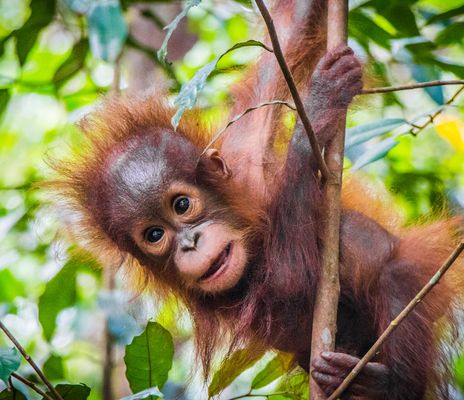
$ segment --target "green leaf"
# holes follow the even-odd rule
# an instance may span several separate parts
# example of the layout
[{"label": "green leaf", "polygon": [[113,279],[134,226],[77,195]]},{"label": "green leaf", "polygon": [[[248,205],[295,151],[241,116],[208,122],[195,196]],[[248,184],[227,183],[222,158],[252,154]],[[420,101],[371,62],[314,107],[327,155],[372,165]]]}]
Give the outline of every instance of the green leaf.
[{"label": "green leaf", "polygon": [[352,167],[352,171],[357,170],[384,157],[390,150],[398,145],[399,141],[394,137],[390,137],[382,141],[368,150],[358,158]]},{"label": "green leaf", "polygon": [[346,134],[347,135],[346,146],[347,149],[354,146],[365,142],[375,137],[379,136],[392,130],[408,123],[405,119],[401,118],[391,118],[377,121],[357,126],[356,127],[347,129]]},{"label": "green leaf", "polygon": [[44,293],[40,296],[38,305],[39,309],[39,320],[42,326],[45,338],[49,341],[52,337],[56,324],[56,318],[60,311],[73,305],[76,300],[76,273],[80,263],[75,259],[70,259],[63,267],[47,284]]},{"label": "green leaf", "polygon": [[8,385],[8,380],[12,373],[16,371],[19,368],[21,360],[21,356],[16,348],[0,348],[0,380],[3,380]]},{"label": "green leaf", "polygon": [[195,104],[199,93],[203,88],[209,75],[214,71],[220,59],[230,52],[243,47],[262,47],[269,51],[271,51],[266,45],[259,41],[255,40],[249,40],[247,41],[238,43],[233,46],[210,62],[206,64],[196,72],[193,78],[182,86],[180,91],[174,102],[178,107],[176,112],[171,121],[172,126],[176,129],[184,112],[192,108]]},{"label": "green leaf", "polygon": [[350,33],[357,38],[359,37],[362,40],[368,37],[375,41],[379,45],[387,49],[390,49],[390,39],[392,39],[392,36],[367,16],[359,9],[355,9],[349,13],[349,25]]},{"label": "green leaf", "polygon": [[120,4],[118,0],[99,0],[93,2],[87,15],[89,30],[90,47],[94,56],[109,62],[114,62],[121,52],[128,34],[127,26],[125,22]]},{"label": "green leaf", "polygon": [[401,3],[397,3],[391,5],[384,10],[380,9],[379,13],[385,17],[399,32],[408,37],[421,35],[418,29],[414,13],[412,12],[410,7],[406,4]]},{"label": "green leaf", "polygon": [[167,63],[166,59],[167,55],[167,46],[171,36],[177,27],[179,23],[187,14],[192,7],[198,6],[201,2],[201,0],[188,0],[186,3],[185,8],[175,17],[173,21],[164,28],[167,32],[162,44],[160,48],[157,52],[157,55],[160,62],[165,64]]},{"label": "green leaf", "polygon": [[[414,79],[419,82],[425,82],[435,80],[439,80],[441,76],[439,68],[429,65],[423,65],[411,63],[407,63],[412,73]],[[435,87],[424,88],[425,92],[438,104],[443,105],[445,102],[444,95],[444,91],[442,86],[437,86]]]},{"label": "green leaf", "polygon": [[75,44],[69,56],[57,69],[52,79],[53,82],[57,88],[61,87],[64,83],[82,69],[83,65],[84,67],[85,58],[87,54],[89,46],[86,38],[82,38],[80,41]]},{"label": "green leaf", "polygon": [[15,277],[12,272],[8,269],[0,270],[0,302],[12,302],[15,298],[20,297],[25,295],[25,290],[22,282]]},{"label": "green leaf", "polygon": [[144,332],[133,339],[132,343],[127,346],[124,359],[126,366],[126,375],[131,389],[135,394],[148,388],[157,387],[161,389],[168,378],[168,374],[172,366],[172,361],[174,353],[174,347],[173,340],[170,333],[162,326],[158,323],[154,322],[149,322]]},{"label": "green leaf", "polygon": [[20,65],[24,65],[25,62],[30,51],[34,45],[41,30],[53,21],[55,10],[55,0],[32,0],[30,4],[31,13],[28,19],[21,28],[13,32],[12,34],[16,39],[16,43],[17,53]]},{"label": "green leaf", "polygon": [[305,400],[309,398],[309,392],[308,388],[309,384],[308,374],[301,369],[299,369],[295,372],[294,372],[285,379],[282,380],[279,385],[277,390],[286,392],[284,396],[288,396],[291,398],[301,400]]},{"label": "green leaf", "polygon": [[253,390],[261,388],[269,384],[286,373],[289,369],[293,359],[291,355],[284,353],[279,353],[256,375],[252,382],[251,387]]},{"label": "green leaf", "polygon": [[[89,397],[91,390],[90,388],[83,384],[73,384],[75,385],[67,384],[58,384],[55,388],[64,400],[85,400]],[[50,397],[54,398],[54,395],[48,391],[46,392]]]},{"label": "green leaf", "polygon": [[9,390],[5,389],[4,391],[0,392],[0,400],[27,400],[26,396],[20,391],[16,389],[14,390]]},{"label": "green leaf", "polygon": [[463,21],[459,22],[455,22],[447,27],[443,30],[436,36],[435,41],[438,45],[448,45],[454,43],[462,43],[464,36],[464,22]]},{"label": "green leaf", "polygon": [[45,362],[43,366],[43,371],[46,377],[51,380],[59,380],[64,379],[63,359],[60,357],[52,354]]},{"label": "green leaf", "polygon": [[215,373],[211,382],[208,388],[208,394],[210,398],[218,394],[229,385],[243,372],[252,366],[262,357],[262,353],[250,355],[250,350],[245,348],[236,351],[223,362],[219,370]]},{"label": "green leaf", "polygon": [[164,396],[156,386],[151,388],[150,388],[134,394],[132,395],[121,398],[121,400],[141,400],[151,396],[156,396],[159,398],[163,398]]},{"label": "green leaf", "polygon": [[454,364],[455,373],[456,377],[456,381],[461,391],[464,391],[464,356],[459,356],[461,357],[457,358]]},{"label": "green leaf", "polygon": [[0,116],[2,115],[6,108],[11,97],[9,89],[5,88],[6,89],[0,89]]},{"label": "green leaf", "polygon": [[427,20],[426,25],[432,24],[438,22],[447,20],[459,15],[464,14],[464,6],[460,6],[458,7],[440,14],[435,15]]},{"label": "green leaf", "polygon": [[442,57],[436,56],[438,57],[430,57],[429,59],[425,60],[432,65],[436,66],[446,71],[452,72],[452,73],[461,78],[464,77],[464,65],[456,64]]}]

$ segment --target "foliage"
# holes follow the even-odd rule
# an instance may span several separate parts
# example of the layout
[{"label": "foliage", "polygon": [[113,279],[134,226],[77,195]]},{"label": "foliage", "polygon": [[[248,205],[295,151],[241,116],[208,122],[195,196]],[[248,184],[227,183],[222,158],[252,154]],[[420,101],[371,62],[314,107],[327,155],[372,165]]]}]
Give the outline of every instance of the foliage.
[{"label": "foliage", "polygon": [[155,322],[149,322],[145,330],[141,335],[134,338],[131,344],[126,347],[126,351],[124,359],[126,366],[126,376],[133,392],[136,393],[141,392],[147,388],[156,387],[161,389],[164,385],[168,377],[168,373],[171,368],[174,351],[174,347],[172,338],[169,332],[159,324]]},{"label": "foliage", "polygon": [[18,351],[14,348],[10,349],[11,348],[0,348],[0,379],[7,383],[12,373],[18,369],[20,365],[21,357]]},{"label": "foliage", "polygon": [[[100,399],[104,364],[105,331],[116,354],[114,394],[129,400],[158,397],[191,399],[208,397],[196,374],[187,385],[193,364],[190,320],[176,307],[161,307],[145,296],[122,293],[124,277],[117,275],[116,290],[108,289],[96,262],[87,255],[56,239],[57,219],[48,207],[43,191],[31,187],[49,173],[43,154],[61,153],[64,141],[75,140],[79,134],[73,126],[111,87],[115,71],[122,71],[122,85],[131,80],[131,58],[143,56],[168,77],[171,93],[178,96],[178,121],[182,112],[196,104],[205,109],[211,119],[221,121],[223,102],[227,100],[227,86],[240,76],[242,68],[264,50],[249,22],[253,13],[250,1],[217,0],[188,1],[183,10],[170,1],[100,0],[19,0],[14,2],[0,1],[0,203],[0,319],[33,357],[64,399]],[[462,210],[464,203],[464,95],[453,98],[460,86],[439,86],[432,88],[361,97],[349,114],[347,138],[347,164],[383,181],[394,192],[393,199],[408,223],[448,209]],[[367,85],[383,86],[442,79],[464,79],[463,0],[412,0],[351,1],[349,19],[350,44],[367,64]],[[218,368],[207,390],[224,398],[247,394],[261,394],[272,400],[308,398],[307,375],[297,368],[288,373],[292,361],[286,354],[269,354],[249,360],[246,349],[232,355]],[[35,393],[10,374],[14,372],[30,380],[44,391],[50,391],[38,379],[4,335],[0,336],[0,400],[37,398]],[[134,36],[134,22],[138,12],[145,23],[155,26],[171,23],[166,33],[159,33],[159,49],[150,48]],[[181,18],[195,37],[193,47],[171,64],[166,63],[167,41],[175,47]],[[456,364],[457,382],[463,389],[464,369],[460,357]],[[127,385],[115,384],[126,379],[120,371],[126,369]],[[166,6],[167,2],[171,15],[163,14]],[[128,342],[124,359],[120,354]]]}]

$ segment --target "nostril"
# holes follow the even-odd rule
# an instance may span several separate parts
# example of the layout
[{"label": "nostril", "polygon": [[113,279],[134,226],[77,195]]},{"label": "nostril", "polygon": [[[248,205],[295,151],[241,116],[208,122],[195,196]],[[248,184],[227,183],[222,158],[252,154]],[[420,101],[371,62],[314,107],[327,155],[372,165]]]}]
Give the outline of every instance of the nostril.
[{"label": "nostril", "polygon": [[193,242],[194,246],[196,246],[201,235],[200,232],[195,232],[193,238]]}]

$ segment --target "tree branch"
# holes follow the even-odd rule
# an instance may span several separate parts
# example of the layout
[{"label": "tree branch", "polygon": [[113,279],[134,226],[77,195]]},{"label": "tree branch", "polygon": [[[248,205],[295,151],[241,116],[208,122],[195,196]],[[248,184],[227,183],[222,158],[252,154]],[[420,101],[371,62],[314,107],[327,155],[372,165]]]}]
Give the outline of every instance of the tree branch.
[{"label": "tree branch", "polygon": [[267,102],[263,102],[255,106],[250,107],[245,110],[241,113],[235,116],[227,122],[227,124],[216,133],[211,140],[204,149],[200,155],[200,157],[204,155],[209,148],[217,141],[227,128],[239,120],[248,113],[266,106],[283,105],[295,111],[297,109],[293,105],[285,101],[279,100],[272,100]]},{"label": "tree branch", "polygon": [[[324,209],[322,239],[323,248],[321,258],[321,274],[318,284],[313,313],[313,319],[311,345],[311,358],[309,368],[311,373],[313,359],[319,356],[322,351],[334,351],[337,326],[337,314],[340,290],[339,275],[339,247],[341,204],[341,187],[343,167],[346,115],[346,109],[345,113],[339,116],[337,131],[333,140],[327,148],[325,156],[330,175],[324,186]],[[328,18],[327,47],[329,51],[347,42],[347,28],[348,0],[328,0]],[[310,374],[310,399],[315,400],[321,400],[327,398]]]},{"label": "tree branch", "polygon": [[320,148],[306,112],[303,103],[299,94],[293,77],[290,71],[283,55],[275,28],[273,20],[263,1],[264,0],[256,0],[256,4],[265,22],[270,38],[275,56],[283,74],[295,104],[296,109],[305,129],[317,162],[320,171],[323,178],[327,178],[329,173],[328,169],[321,152]]},{"label": "tree branch", "polygon": [[[104,326],[103,349],[102,385],[101,392],[103,400],[113,400],[113,381],[114,359],[114,339],[109,328],[109,321],[108,316],[105,316]],[[121,72],[121,56],[116,61],[114,67],[114,73],[112,85],[112,90],[115,96],[120,96],[121,92],[120,88]],[[106,267],[103,271],[103,288],[109,292],[112,292],[115,287],[115,276],[112,268]]]},{"label": "tree branch", "polygon": [[18,374],[14,372],[10,375],[27,386],[47,400],[55,400],[51,397],[32,382]]},{"label": "tree branch", "polygon": [[394,86],[374,88],[368,88],[361,91],[360,95],[383,93],[399,91],[430,87],[436,86],[453,85],[464,85],[464,80],[437,80],[433,81],[419,83],[409,84]]},{"label": "tree branch", "polygon": [[453,103],[458,96],[464,91],[464,86],[461,87],[461,88],[457,90],[453,96],[444,104],[444,106],[434,113],[428,116],[428,121],[421,125],[412,125],[414,129],[411,129],[411,133],[415,136],[417,135],[429,125],[433,123],[436,117],[440,115],[443,111],[445,108],[445,106],[448,106]]},{"label": "tree branch", "polygon": [[453,264],[464,249],[464,242],[462,241],[455,249],[445,262],[430,280],[400,313],[390,324],[365,355],[348,375],[341,384],[327,400],[336,400],[347,389],[350,384],[361,371],[366,364],[375,356],[381,346],[387,339],[390,335],[397,327],[408,315],[425,297],[440,280],[442,277]]},{"label": "tree branch", "polygon": [[6,335],[15,346],[24,358],[31,366],[35,371],[45,385],[49,388],[50,392],[54,395],[57,400],[63,400],[62,396],[59,394],[55,388],[45,376],[41,370],[35,362],[16,339],[12,334],[0,320],[0,328]]}]

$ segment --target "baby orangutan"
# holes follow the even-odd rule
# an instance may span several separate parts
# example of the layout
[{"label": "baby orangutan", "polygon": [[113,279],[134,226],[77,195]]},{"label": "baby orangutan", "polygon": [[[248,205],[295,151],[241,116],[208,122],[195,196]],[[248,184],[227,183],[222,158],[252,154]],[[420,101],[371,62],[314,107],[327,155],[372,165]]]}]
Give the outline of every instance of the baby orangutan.
[{"label": "baby orangutan", "polygon": [[[175,111],[155,96],[146,99],[110,99],[82,123],[83,142],[70,158],[56,165],[59,176],[54,184],[65,202],[80,218],[75,230],[81,240],[99,255],[128,259],[132,274],[141,269],[147,282],[165,292],[174,294],[185,303],[193,320],[198,351],[207,371],[213,354],[226,331],[232,336],[234,344],[258,343],[264,347],[293,353],[298,363],[308,370],[313,305],[320,269],[322,210],[321,185],[312,151],[302,126],[298,121],[284,155],[274,145],[288,133],[282,121],[286,111],[282,106],[264,107],[247,115],[231,126],[216,147],[203,153],[213,134],[202,123],[197,111],[185,115],[175,132],[169,121]],[[410,301],[450,252],[457,221],[446,221],[400,233],[388,231],[378,220],[379,201],[371,202],[365,193],[347,188],[341,225],[341,289],[336,352],[321,354],[314,363],[313,378],[329,396],[402,308]],[[331,140],[351,100],[362,88],[361,67],[350,48],[340,47],[325,55],[325,0],[276,2],[271,13],[281,38],[283,51],[301,92],[321,149]],[[435,322],[442,317],[451,318],[451,310],[458,287],[445,280],[400,325],[373,361],[367,365],[345,394],[346,399],[392,400],[421,399],[429,392],[436,400],[449,398],[445,367],[437,365],[442,356],[434,331]],[[235,101],[230,114],[235,115],[264,101],[289,99],[289,93],[273,54],[267,52],[233,90]]]}]

